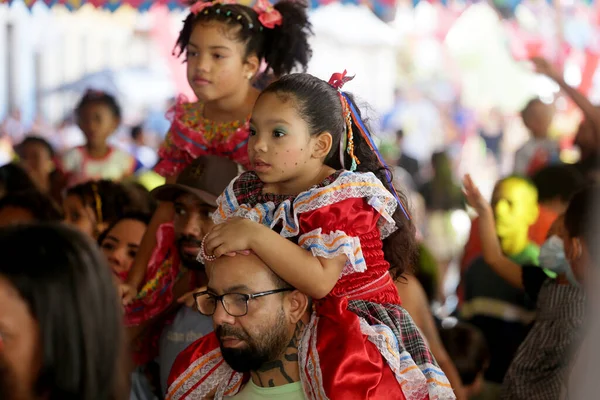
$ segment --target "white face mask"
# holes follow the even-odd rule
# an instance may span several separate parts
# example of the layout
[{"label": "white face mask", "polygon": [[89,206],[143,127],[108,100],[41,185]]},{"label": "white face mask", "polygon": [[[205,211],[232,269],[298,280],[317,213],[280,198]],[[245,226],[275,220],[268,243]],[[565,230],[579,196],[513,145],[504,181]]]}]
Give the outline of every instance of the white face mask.
[{"label": "white face mask", "polygon": [[574,275],[571,267],[566,257],[564,249],[564,244],[561,238],[555,235],[553,235],[544,243],[540,249],[539,262],[540,260],[540,266],[558,274],[565,274],[570,283],[575,286],[579,286],[579,283]]}]

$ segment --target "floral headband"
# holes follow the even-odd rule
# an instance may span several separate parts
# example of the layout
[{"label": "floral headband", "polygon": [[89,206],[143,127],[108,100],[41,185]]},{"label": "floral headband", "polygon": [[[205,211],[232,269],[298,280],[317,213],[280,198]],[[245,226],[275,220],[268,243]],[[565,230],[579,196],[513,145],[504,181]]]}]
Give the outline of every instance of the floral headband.
[{"label": "floral headband", "polygon": [[354,151],[353,131],[352,127],[353,121],[359,132],[376,156],[381,166],[385,167],[387,180],[392,190],[392,193],[398,203],[406,218],[410,220],[410,215],[401,200],[394,187],[391,174],[372,137],[362,120],[358,112],[346,94],[342,90],[345,83],[354,79],[354,76],[350,77],[346,76],[347,72],[345,69],[343,73],[334,73],[328,82],[330,86],[337,90],[342,104],[344,118],[346,125],[346,137],[340,140],[340,161],[343,168],[345,168],[344,161],[344,152],[348,153],[352,160],[350,171],[355,171],[360,162]]},{"label": "floral headband", "polygon": [[[258,0],[253,8],[253,9],[258,15],[258,19],[262,26],[268,29],[272,29],[282,24],[283,20],[281,13],[277,10],[274,7],[268,0]],[[215,0],[207,2],[201,0],[191,6],[190,11],[195,15],[197,15],[204,10],[204,14],[208,14],[208,8],[221,4],[226,5],[237,4],[235,0]],[[248,29],[254,29],[252,22],[249,22]],[[219,15],[221,11],[218,7],[215,12]],[[237,19],[241,20],[242,16],[238,14]],[[227,16],[231,15],[231,11],[227,11]]]}]

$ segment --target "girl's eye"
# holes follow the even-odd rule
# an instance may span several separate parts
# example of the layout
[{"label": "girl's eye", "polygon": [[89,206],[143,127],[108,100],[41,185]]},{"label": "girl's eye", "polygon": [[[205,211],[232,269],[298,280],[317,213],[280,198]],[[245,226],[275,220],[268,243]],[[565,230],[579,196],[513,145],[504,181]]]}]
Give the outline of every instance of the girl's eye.
[{"label": "girl's eye", "polygon": [[220,59],[225,58],[220,54],[215,54],[217,53],[213,54],[213,57],[216,59]]},{"label": "girl's eye", "polygon": [[181,207],[177,207],[176,205],[175,209],[175,213],[179,215],[183,215],[185,214],[185,210]]},{"label": "girl's eye", "polygon": [[249,130],[249,135],[252,136],[256,136],[257,132],[256,131],[253,127],[250,127]]},{"label": "girl's eye", "polygon": [[198,56],[198,52],[188,50],[186,53],[186,60],[190,58],[191,57],[196,57]]},{"label": "girl's eye", "polygon": [[281,130],[274,130],[273,132],[273,136],[278,138],[281,137],[285,136],[285,132]]},{"label": "girl's eye", "polygon": [[101,247],[103,249],[108,250],[110,251],[114,249],[114,246],[110,243],[103,243]]},{"label": "girl's eye", "polygon": [[135,259],[136,255],[137,255],[137,251],[136,251],[133,250],[129,252],[128,255],[131,259]]}]

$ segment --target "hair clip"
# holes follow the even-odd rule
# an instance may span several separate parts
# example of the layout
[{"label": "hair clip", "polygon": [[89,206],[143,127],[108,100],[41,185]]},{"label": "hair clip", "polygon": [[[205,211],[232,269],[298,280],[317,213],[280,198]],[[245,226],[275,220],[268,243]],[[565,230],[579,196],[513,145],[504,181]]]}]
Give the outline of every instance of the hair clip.
[{"label": "hair clip", "polygon": [[350,76],[346,76],[347,72],[348,71],[344,70],[343,73],[333,73],[329,81],[329,85],[336,89],[336,90],[341,91],[345,83],[346,83],[354,79],[354,76],[348,77]]},{"label": "hair clip", "polygon": [[267,0],[258,0],[253,8],[257,12],[259,21],[265,28],[272,29],[278,26],[282,25],[283,18],[280,12],[274,8],[274,6]]}]

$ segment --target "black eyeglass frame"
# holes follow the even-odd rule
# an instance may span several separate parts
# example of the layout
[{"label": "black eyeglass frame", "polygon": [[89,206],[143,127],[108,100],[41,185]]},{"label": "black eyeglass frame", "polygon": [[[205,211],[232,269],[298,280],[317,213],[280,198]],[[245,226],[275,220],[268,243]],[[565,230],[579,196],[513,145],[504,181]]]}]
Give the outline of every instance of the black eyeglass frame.
[{"label": "black eyeglass frame", "polygon": [[[248,314],[248,304],[250,300],[274,294],[286,292],[296,290],[292,288],[281,288],[252,294],[240,293],[226,293],[222,295],[216,295],[208,291],[204,291],[193,294],[194,302],[196,306],[197,311],[201,314],[207,316],[212,316],[216,311],[217,307],[217,303],[215,303],[215,310],[209,314],[203,313],[200,309],[198,302],[198,297],[208,295],[212,296],[216,300],[220,302],[223,308],[226,313],[233,317],[242,317]],[[229,312],[227,308],[223,302],[223,298],[229,295],[235,295],[242,296],[246,302],[245,313],[240,315],[234,315]]]}]

